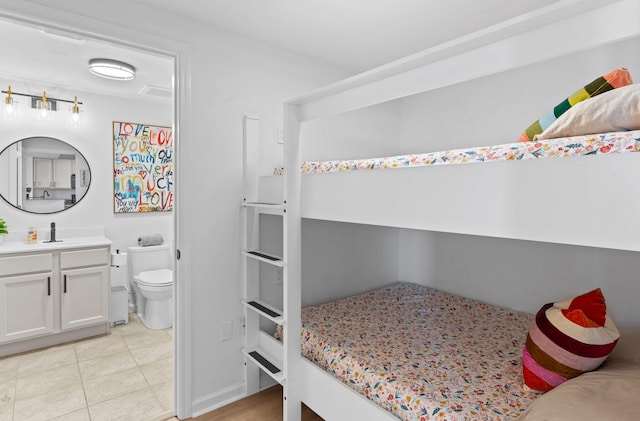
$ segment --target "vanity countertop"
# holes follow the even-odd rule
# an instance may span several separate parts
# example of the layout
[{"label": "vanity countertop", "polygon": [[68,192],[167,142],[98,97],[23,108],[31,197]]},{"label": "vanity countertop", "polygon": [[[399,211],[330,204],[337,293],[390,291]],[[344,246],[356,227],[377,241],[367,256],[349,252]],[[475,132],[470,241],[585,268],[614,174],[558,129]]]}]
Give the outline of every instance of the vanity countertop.
[{"label": "vanity countertop", "polygon": [[0,244],[0,256],[7,254],[31,252],[38,252],[93,247],[106,246],[110,246],[113,242],[104,236],[94,236],[92,237],[79,237],[61,238],[61,241],[55,242],[56,243],[45,242],[47,240],[40,240],[35,244],[28,244],[24,241],[5,241]]}]

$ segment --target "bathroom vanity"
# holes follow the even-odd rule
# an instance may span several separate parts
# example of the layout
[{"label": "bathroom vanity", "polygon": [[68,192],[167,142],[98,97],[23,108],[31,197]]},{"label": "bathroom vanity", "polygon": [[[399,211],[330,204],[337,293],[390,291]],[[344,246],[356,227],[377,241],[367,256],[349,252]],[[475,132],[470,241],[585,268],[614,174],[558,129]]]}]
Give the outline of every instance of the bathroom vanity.
[{"label": "bathroom vanity", "polygon": [[59,242],[52,243],[40,242],[30,245],[23,242],[6,242],[0,246],[0,356],[7,355],[106,333],[109,329],[110,272],[109,263],[111,241],[104,237],[83,237],[79,238],[66,238]]}]

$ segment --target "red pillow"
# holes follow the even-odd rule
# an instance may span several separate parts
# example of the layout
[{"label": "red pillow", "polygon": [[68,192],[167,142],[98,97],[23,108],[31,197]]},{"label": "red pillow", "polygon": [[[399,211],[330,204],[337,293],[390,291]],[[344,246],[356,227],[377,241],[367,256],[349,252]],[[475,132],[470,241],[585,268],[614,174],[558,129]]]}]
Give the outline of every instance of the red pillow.
[{"label": "red pillow", "polygon": [[523,374],[525,385],[534,390],[545,392],[572,378],[585,372],[594,370],[602,364],[616,345],[620,335],[617,329],[607,314],[605,300],[601,290],[597,289],[580,296],[570,299],[543,306],[532,322],[523,351]]}]

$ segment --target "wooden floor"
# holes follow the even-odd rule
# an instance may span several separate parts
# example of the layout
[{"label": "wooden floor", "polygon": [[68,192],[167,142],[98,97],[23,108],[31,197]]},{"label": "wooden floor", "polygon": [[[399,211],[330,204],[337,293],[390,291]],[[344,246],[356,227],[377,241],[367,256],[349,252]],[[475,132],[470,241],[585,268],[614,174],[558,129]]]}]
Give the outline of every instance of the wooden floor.
[{"label": "wooden floor", "polygon": [[[282,399],[282,388],[279,386],[275,386],[206,414],[193,419],[195,421],[281,421],[283,416]],[[322,421],[324,420],[303,404],[302,411],[302,421]]]}]

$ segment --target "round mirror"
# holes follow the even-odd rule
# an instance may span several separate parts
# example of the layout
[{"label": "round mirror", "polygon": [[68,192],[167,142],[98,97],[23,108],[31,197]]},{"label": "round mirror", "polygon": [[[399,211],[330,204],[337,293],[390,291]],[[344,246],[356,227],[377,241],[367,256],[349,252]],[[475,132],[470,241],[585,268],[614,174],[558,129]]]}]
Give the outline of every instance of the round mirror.
[{"label": "round mirror", "polygon": [[83,198],[88,190],[91,178],[89,166],[83,155],[77,150],[65,142],[54,138],[46,137],[31,137],[14,142],[0,152],[0,195],[7,202],[15,207],[31,213],[46,214],[60,212],[73,206]]}]

